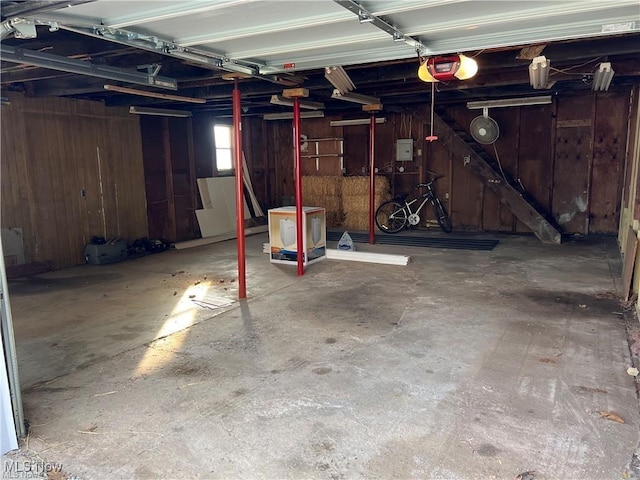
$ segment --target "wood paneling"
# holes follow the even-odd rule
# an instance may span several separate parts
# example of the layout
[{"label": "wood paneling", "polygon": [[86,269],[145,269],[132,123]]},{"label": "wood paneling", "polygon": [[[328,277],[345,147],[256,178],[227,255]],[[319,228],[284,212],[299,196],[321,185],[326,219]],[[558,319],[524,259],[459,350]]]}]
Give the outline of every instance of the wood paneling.
[{"label": "wood paneling", "polygon": [[22,227],[26,261],[48,263],[55,269],[84,263],[84,245],[95,235],[132,240],[147,235],[147,225],[140,131],[137,117],[129,115],[126,109],[106,108],[98,102],[78,101],[59,98],[28,99],[18,94],[9,94],[11,105],[2,107],[2,143],[1,147],[2,179],[2,227]]},{"label": "wood paneling", "polygon": [[588,230],[587,218],[589,205],[589,178],[592,155],[592,132],[593,98],[592,94],[578,97],[567,97],[558,99],[558,108],[556,130],[552,212],[557,221],[565,232],[587,234]]},{"label": "wood paneling", "polygon": [[269,158],[270,173],[272,180],[272,194],[273,204],[280,205],[282,197],[293,197],[295,192],[294,183],[293,135],[292,134],[292,126],[290,121],[268,121],[267,124],[267,135]]},{"label": "wood paneling", "polygon": [[[506,176],[518,179],[518,161],[519,147],[518,142],[519,136],[520,108],[499,108],[489,110],[489,116],[495,120],[499,126],[500,132],[498,140],[490,145],[483,145],[484,149],[494,158],[498,161]],[[483,186],[482,230],[509,232],[513,231],[515,218],[507,206],[502,203],[497,195],[490,189]],[[473,110],[474,116],[482,115],[482,110]]]},{"label": "wood paneling", "polygon": [[149,236],[172,242],[182,241],[197,238],[199,233],[195,211],[198,207],[199,196],[197,194],[195,157],[194,152],[191,119],[175,118],[144,117],[141,121],[142,131],[145,180],[146,185],[149,223]]},{"label": "wood paneling", "polygon": [[626,127],[628,115],[611,115],[611,112],[625,112],[629,105],[629,98],[627,92],[613,93],[604,92],[597,95],[596,106],[593,151],[592,186],[590,200],[590,212],[589,233],[601,233],[617,231],[620,211],[620,199],[622,188],[622,171],[624,163],[627,135]]},{"label": "wood paneling", "polygon": [[[518,158],[518,177],[526,192],[548,212],[551,204],[551,194],[553,167],[552,145],[551,141],[553,125],[553,105],[548,105],[521,107],[520,118]],[[516,232],[530,232],[529,228],[521,222],[517,221]]]}]

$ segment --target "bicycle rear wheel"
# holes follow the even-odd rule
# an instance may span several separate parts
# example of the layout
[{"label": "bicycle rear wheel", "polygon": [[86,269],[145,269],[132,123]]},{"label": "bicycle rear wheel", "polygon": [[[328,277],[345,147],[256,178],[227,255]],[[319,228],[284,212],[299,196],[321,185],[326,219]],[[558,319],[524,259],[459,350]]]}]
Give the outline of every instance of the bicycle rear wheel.
[{"label": "bicycle rear wheel", "polygon": [[452,231],[452,225],[448,215],[443,206],[438,198],[435,198],[433,201],[434,212],[435,218],[441,228],[444,232],[449,233]]},{"label": "bicycle rear wheel", "polygon": [[389,201],[380,205],[376,211],[375,218],[376,224],[381,231],[387,233],[396,233],[403,229],[407,223],[407,214],[403,205],[395,201]]}]

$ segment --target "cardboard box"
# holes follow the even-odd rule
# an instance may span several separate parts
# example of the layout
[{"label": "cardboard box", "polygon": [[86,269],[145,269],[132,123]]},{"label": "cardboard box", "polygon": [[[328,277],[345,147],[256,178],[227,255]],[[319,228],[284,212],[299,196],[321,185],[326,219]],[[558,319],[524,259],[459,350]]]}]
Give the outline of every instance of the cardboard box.
[{"label": "cardboard box", "polygon": [[[285,206],[268,211],[270,258],[271,263],[297,264],[298,252],[296,222],[296,206]],[[303,243],[305,247],[303,260],[304,266],[326,258],[326,222],[325,209],[318,207],[303,207]]]}]

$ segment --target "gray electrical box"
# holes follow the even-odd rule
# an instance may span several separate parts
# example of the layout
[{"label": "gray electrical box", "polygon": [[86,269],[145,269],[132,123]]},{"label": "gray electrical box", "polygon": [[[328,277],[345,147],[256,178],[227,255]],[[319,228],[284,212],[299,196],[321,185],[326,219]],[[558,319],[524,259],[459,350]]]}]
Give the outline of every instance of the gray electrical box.
[{"label": "gray electrical box", "polygon": [[398,139],[396,142],[396,161],[413,161],[413,139]]}]

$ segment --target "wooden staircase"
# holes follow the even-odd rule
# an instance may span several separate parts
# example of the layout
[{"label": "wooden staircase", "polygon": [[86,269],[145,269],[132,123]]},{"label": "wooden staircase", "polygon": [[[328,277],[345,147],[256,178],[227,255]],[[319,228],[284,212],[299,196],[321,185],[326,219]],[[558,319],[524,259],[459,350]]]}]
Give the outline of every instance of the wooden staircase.
[{"label": "wooden staircase", "polygon": [[469,134],[441,111],[439,115],[434,113],[434,132],[438,135],[438,139],[451,151],[454,156],[461,159],[468,157],[467,167],[485,182],[486,186],[496,194],[500,200],[516,217],[530,228],[540,241],[546,244],[560,244],[562,239],[561,232],[549,214],[529,195],[525,192],[521,184],[502,171],[498,163]]}]

